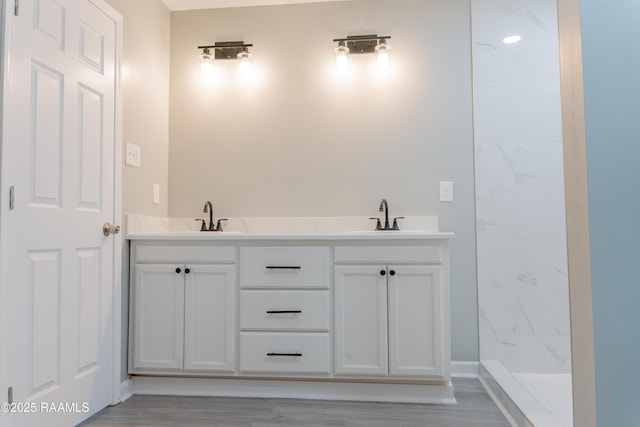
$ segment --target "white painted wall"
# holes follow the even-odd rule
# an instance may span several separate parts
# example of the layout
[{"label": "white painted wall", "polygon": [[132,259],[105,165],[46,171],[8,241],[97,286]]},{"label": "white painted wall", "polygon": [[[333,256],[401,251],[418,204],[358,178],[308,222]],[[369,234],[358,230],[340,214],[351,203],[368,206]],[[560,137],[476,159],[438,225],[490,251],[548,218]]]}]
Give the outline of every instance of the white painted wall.
[{"label": "white painted wall", "polygon": [[[217,217],[376,215],[379,199],[387,197],[392,215],[439,215],[441,229],[458,233],[452,245],[452,350],[454,360],[478,360],[477,341],[471,79],[470,12],[467,0],[379,0],[174,12],[171,21],[171,92],[169,178],[170,192],[169,213],[170,217],[201,217],[204,200],[212,200]],[[373,33],[392,36],[392,76],[386,81],[377,81],[368,68],[376,62],[374,56],[351,56],[351,65],[356,67],[352,81],[347,84],[335,78],[332,38]],[[235,60],[219,64],[227,80],[218,84],[202,81],[197,45],[241,39],[253,44],[255,80],[251,85],[237,81]],[[444,205],[437,200],[440,180],[454,181],[456,202]]]},{"label": "white painted wall", "polygon": [[[107,0],[124,18],[124,68],[123,72],[124,104],[123,143],[132,143],[141,147],[141,169],[125,165],[123,177],[124,187],[123,201],[124,211],[157,216],[166,216],[168,211],[168,176],[169,116],[170,24],[171,14],[164,4],[157,0]],[[159,205],[153,204],[153,183],[161,185],[161,197]]]}]

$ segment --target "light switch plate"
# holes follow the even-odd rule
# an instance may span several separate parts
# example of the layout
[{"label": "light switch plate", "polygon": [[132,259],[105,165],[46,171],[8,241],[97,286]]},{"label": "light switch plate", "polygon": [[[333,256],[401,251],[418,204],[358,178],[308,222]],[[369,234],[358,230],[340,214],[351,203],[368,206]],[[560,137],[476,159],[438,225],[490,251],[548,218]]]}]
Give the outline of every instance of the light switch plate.
[{"label": "light switch plate", "polygon": [[160,185],[158,184],[154,184],[153,187],[153,203],[157,205],[160,204]]},{"label": "light switch plate", "polygon": [[135,167],[140,168],[141,162],[141,148],[138,146],[133,144],[127,143],[126,146],[126,155],[125,160],[126,164]]},{"label": "light switch plate", "polygon": [[440,201],[443,202],[452,202],[453,200],[453,182],[447,181],[442,181],[444,182],[440,182]]}]

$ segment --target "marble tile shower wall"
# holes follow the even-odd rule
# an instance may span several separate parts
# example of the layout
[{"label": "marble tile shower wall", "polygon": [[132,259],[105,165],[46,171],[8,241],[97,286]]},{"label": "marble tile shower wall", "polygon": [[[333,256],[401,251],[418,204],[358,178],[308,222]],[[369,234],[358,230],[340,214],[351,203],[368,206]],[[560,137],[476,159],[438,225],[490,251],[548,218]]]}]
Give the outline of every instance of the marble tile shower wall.
[{"label": "marble tile shower wall", "polygon": [[[511,372],[561,373],[570,371],[570,342],[561,127],[557,18],[557,0],[472,0],[475,132],[477,231],[480,333],[480,355],[482,360],[499,360]],[[523,38],[519,43],[508,45],[503,42],[504,37],[517,34]]]}]

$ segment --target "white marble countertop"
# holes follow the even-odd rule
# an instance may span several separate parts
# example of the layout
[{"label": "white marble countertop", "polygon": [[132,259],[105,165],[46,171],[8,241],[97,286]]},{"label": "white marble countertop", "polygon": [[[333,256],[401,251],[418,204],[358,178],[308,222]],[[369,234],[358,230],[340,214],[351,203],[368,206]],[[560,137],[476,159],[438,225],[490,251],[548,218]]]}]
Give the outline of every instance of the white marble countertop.
[{"label": "white marble countertop", "polygon": [[200,223],[191,218],[175,219],[152,217],[128,214],[126,226],[126,238],[130,240],[195,240],[228,241],[251,240],[314,240],[318,241],[365,240],[401,240],[450,239],[456,236],[454,232],[439,232],[437,218],[433,216],[408,217],[400,222],[401,231],[373,231],[374,222],[364,217],[283,218],[232,218],[224,224],[224,232],[199,232]]},{"label": "white marble countertop", "polygon": [[382,231],[360,232],[328,233],[292,234],[284,234],[224,232],[192,232],[170,232],[127,234],[126,238],[130,240],[196,240],[225,241],[248,240],[367,240],[409,240],[432,239],[450,239],[456,236],[451,232],[402,231]]}]

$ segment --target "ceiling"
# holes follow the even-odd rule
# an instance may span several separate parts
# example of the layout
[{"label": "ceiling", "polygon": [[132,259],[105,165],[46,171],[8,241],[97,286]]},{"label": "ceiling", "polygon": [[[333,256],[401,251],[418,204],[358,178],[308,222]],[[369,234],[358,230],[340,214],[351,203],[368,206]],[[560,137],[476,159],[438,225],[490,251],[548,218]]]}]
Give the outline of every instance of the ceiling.
[{"label": "ceiling", "polygon": [[331,1],[349,1],[347,0],[160,0],[172,11],[189,10],[218,8],[241,7],[253,6],[276,5],[302,3],[313,3]]}]

